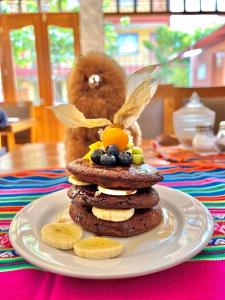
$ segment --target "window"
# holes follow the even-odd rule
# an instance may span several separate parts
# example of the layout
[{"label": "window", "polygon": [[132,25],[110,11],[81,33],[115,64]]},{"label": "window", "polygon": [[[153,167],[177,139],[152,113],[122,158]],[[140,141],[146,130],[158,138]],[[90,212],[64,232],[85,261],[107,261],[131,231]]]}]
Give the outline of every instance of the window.
[{"label": "window", "polygon": [[119,2],[119,8],[120,12],[133,12],[134,8],[134,1],[132,0],[123,0]]},{"label": "window", "polygon": [[197,69],[197,79],[200,80],[205,80],[206,78],[206,73],[207,69],[205,64],[200,64]]},{"label": "window", "polygon": [[118,54],[121,55],[128,55],[137,54],[138,52],[138,34],[136,33],[127,33],[123,34],[119,34],[118,39]]},{"label": "window", "polygon": [[10,32],[10,37],[12,49],[13,64],[15,77],[16,81],[16,87],[19,100],[23,100],[25,101],[30,100],[34,103],[38,105],[40,101],[39,88],[39,83],[37,67],[37,58],[35,42],[35,31],[33,26],[27,26],[17,29],[12,29]]},{"label": "window", "polygon": [[52,26],[48,26],[49,48],[50,53],[51,69],[51,75],[54,97],[54,104],[65,103],[67,102],[67,77],[74,63],[75,58],[74,55],[74,47],[75,43],[74,39],[73,30],[70,28],[64,28],[59,26],[55,26],[51,25]]},{"label": "window", "polygon": [[192,15],[192,12],[206,13],[208,12],[219,13],[225,11],[225,0],[134,0],[103,0],[104,11],[107,12],[147,12],[152,13],[161,12],[159,13],[168,12],[172,12],[188,14]]},{"label": "window", "polygon": [[223,51],[219,51],[215,53],[216,68],[222,68],[224,60],[225,52]]},{"label": "window", "polygon": [[[18,13],[25,12],[33,13],[38,12],[54,12],[79,11],[79,0],[0,0],[0,13],[11,13],[20,12]],[[112,0],[108,0],[106,1],[110,1]]]}]

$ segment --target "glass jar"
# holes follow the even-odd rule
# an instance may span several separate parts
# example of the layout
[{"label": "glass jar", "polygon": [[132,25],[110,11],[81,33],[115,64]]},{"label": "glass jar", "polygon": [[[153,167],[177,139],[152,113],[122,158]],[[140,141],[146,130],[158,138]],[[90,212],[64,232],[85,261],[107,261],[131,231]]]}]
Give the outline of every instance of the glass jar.
[{"label": "glass jar", "polygon": [[217,145],[218,149],[221,153],[225,153],[225,121],[221,121],[223,122],[220,122],[219,126],[219,130],[217,134]]},{"label": "glass jar", "polygon": [[182,107],[173,113],[173,124],[175,133],[178,139],[182,145],[187,147],[191,147],[193,138],[196,132],[196,126],[203,124],[209,124],[214,126],[215,120],[215,112],[210,109],[203,104],[200,99],[197,93],[193,93],[188,102]]},{"label": "glass jar", "polygon": [[213,127],[209,124],[202,124],[204,125],[200,125],[196,126],[196,133],[193,139],[192,144],[194,150],[200,155],[213,155],[218,153],[218,150],[216,144],[216,137],[213,132]]}]

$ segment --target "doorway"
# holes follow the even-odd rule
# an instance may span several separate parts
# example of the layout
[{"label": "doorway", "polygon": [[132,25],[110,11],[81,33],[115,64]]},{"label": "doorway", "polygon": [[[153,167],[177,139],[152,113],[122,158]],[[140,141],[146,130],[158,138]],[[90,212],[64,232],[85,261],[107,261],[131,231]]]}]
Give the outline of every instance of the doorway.
[{"label": "doorway", "polygon": [[51,111],[45,108],[54,104],[67,103],[67,91],[66,87],[67,77],[76,59],[80,52],[79,33],[79,15],[75,13],[21,13],[19,14],[0,15],[0,52],[1,74],[2,98],[0,97],[5,102],[16,103],[22,101],[31,101],[33,105],[33,113],[37,121],[34,134],[34,142],[56,142],[62,140],[63,134],[63,127],[55,118]]}]

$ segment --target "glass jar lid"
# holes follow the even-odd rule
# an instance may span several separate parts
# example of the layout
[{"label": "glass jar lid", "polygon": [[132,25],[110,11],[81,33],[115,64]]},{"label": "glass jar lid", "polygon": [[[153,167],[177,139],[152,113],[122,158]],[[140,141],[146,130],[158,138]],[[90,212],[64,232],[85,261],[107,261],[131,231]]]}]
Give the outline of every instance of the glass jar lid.
[{"label": "glass jar lid", "polygon": [[221,121],[219,125],[219,129],[225,129],[225,121]]}]

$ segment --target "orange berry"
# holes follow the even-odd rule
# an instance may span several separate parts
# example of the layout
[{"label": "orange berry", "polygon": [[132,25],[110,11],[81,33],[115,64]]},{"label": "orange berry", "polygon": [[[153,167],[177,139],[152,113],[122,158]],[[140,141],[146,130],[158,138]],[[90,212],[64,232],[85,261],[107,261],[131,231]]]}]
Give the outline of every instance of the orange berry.
[{"label": "orange berry", "polygon": [[118,145],[117,146],[120,151],[121,151],[125,150],[127,146],[129,139],[127,134],[123,129],[119,128],[106,128],[102,134],[102,140],[104,147],[106,147],[112,144]]}]

